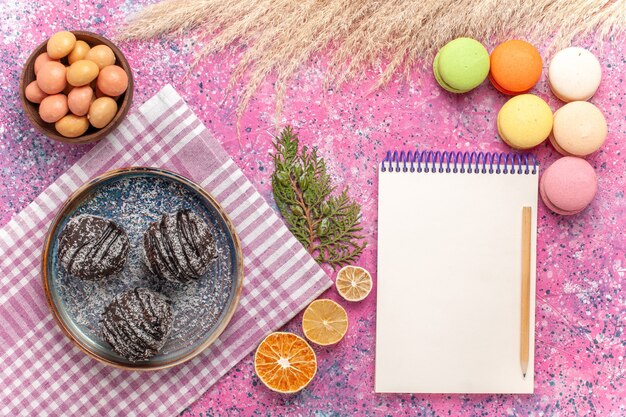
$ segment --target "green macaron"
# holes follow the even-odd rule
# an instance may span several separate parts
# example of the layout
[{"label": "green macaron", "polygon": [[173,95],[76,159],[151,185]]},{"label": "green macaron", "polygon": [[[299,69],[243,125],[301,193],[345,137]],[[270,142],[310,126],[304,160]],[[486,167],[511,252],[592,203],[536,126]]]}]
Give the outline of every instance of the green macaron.
[{"label": "green macaron", "polygon": [[435,57],[433,64],[433,69],[434,75],[439,85],[446,90],[455,93],[465,93],[479,86],[486,78],[489,72],[490,61],[488,52],[484,46],[479,42],[470,38],[458,38],[451,41],[441,48]]}]

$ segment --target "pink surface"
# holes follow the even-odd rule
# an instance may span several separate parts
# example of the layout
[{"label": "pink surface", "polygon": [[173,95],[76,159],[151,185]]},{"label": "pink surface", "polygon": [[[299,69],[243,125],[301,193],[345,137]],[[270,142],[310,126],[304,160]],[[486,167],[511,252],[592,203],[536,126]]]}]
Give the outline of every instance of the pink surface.
[{"label": "pink surface", "polygon": [[[561,218],[540,205],[539,217],[535,394],[526,396],[490,395],[378,395],[373,393],[375,314],[375,291],[362,303],[345,305],[352,324],[345,339],[335,347],[316,349],[320,366],[315,380],[299,395],[283,396],[268,391],[254,375],[251,354],[186,410],[187,415],[371,415],[587,415],[618,416],[626,414],[625,353],[626,290],[621,286],[626,272],[626,242],[623,234],[626,223],[626,204],[624,199],[626,156],[625,38],[619,38],[594,51],[601,58],[604,80],[592,101],[602,109],[609,124],[609,137],[602,148],[588,158],[599,177],[599,192],[589,208],[575,216]],[[458,96],[443,92],[433,80],[430,69],[412,72],[409,82],[396,78],[384,90],[369,92],[380,70],[366,71],[363,81],[335,89],[323,89],[324,64],[311,63],[292,82],[280,124],[293,123],[305,144],[318,146],[337,184],[350,184],[350,193],[363,207],[363,219],[369,245],[358,264],[372,271],[376,280],[376,233],[377,163],[388,148],[426,148],[503,151],[510,149],[498,139],[494,118],[506,98],[486,83],[470,93]],[[0,205],[3,225],[91,147],[56,144],[34,132],[20,108],[17,87],[22,64],[33,48],[47,36],[62,28],[91,30],[110,37],[121,21],[141,6],[118,0],[104,3],[72,0],[44,3],[2,0],[0,81],[2,98],[0,102]],[[178,38],[122,45],[135,74],[135,106],[171,82],[264,196],[271,198],[269,178],[271,171],[271,132],[275,132],[272,85],[265,82],[241,121],[241,140],[237,139],[235,109],[241,85],[226,95],[230,71],[241,50],[230,51],[210,57],[186,76],[196,43]],[[534,150],[544,168],[558,158],[558,153],[546,142]],[[544,75],[533,91],[548,101],[553,110],[562,105],[550,92]],[[285,329],[301,334],[299,315]],[[338,300],[333,288],[324,295]]]}]

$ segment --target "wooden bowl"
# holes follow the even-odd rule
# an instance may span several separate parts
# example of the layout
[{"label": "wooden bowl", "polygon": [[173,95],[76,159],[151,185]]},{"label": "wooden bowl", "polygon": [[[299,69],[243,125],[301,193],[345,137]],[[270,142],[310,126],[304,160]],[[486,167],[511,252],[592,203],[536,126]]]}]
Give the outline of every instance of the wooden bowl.
[{"label": "wooden bowl", "polygon": [[[34,71],[34,63],[37,57],[47,49],[47,40],[38,46],[28,58],[24,67],[20,79],[19,87],[22,106],[30,122],[42,133],[52,139],[61,142],[75,144],[83,144],[97,141],[101,139],[118,126],[126,115],[132,103],[133,91],[133,78],[131,69],[126,59],[120,49],[107,39],[95,33],[84,31],[72,31],[77,40],[82,40],[86,42],[92,47],[96,45],[104,44],[112,49],[116,57],[116,65],[120,66],[128,74],[128,89],[117,100],[118,110],[111,122],[102,129],[97,129],[92,126],[81,136],[74,138],[64,137],[57,132],[53,123],[47,123],[42,120],[38,112],[39,104],[29,102],[25,96],[25,88],[36,79]],[[67,65],[66,58],[62,58],[61,62]]]}]

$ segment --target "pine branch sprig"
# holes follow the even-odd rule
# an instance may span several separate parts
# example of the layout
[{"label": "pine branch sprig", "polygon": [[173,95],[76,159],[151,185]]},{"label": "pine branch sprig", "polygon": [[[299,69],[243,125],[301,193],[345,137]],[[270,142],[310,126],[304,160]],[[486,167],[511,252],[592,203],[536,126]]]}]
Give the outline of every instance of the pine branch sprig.
[{"label": "pine branch sprig", "polygon": [[367,245],[361,232],[361,207],[349,198],[347,186],[339,195],[334,195],[335,188],[331,182],[324,159],[318,156],[317,149],[309,149],[304,145],[299,151],[299,139],[288,125],[275,139],[273,144],[275,151],[273,155],[274,169],[271,179],[274,199],[291,232],[315,258],[319,263],[328,263],[334,268],[356,261]]}]

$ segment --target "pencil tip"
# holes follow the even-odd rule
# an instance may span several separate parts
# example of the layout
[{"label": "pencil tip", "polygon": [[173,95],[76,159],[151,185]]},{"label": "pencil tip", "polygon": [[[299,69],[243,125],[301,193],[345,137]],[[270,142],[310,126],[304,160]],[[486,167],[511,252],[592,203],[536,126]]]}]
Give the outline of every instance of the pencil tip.
[{"label": "pencil tip", "polygon": [[526,374],[527,373],[523,373],[523,378],[525,378]]}]

